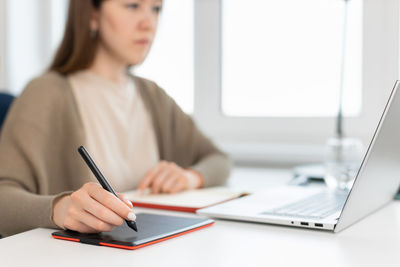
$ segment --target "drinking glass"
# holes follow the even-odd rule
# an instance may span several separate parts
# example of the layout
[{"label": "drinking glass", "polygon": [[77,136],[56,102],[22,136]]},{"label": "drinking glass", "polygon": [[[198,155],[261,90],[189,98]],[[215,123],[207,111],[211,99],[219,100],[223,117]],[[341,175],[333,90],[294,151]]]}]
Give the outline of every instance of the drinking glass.
[{"label": "drinking glass", "polygon": [[328,187],[333,190],[350,190],[353,184],[359,168],[361,164],[363,148],[362,143],[359,139],[351,138],[329,138],[326,145],[325,162],[325,173],[324,180]]}]

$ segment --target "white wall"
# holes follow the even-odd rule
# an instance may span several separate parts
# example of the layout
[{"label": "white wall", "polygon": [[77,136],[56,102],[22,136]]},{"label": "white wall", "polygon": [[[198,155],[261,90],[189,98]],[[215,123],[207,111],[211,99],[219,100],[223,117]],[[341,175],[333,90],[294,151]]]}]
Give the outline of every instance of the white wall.
[{"label": "white wall", "polygon": [[7,11],[9,16],[7,22],[7,53],[8,85],[12,93],[19,93],[26,84],[26,78],[38,75],[41,70],[37,70],[39,65],[42,70],[41,61],[43,54],[43,39],[37,36],[42,36],[42,32],[40,20],[42,16],[41,12],[41,7],[36,1],[28,0],[12,0],[8,2]]},{"label": "white wall", "polygon": [[0,0],[0,90],[3,91],[7,86],[7,81],[6,62],[6,39],[7,41],[6,34],[6,1],[2,0],[1,2]]},{"label": "white wall", "polygon": [[64,29],[64,25],[67,9],[67,0],[0,0],[2,7],[0,12],[4,12],[7,16],[0,15],[0,19],[3,23],[6,33],[1,36],[5,36],[6,40],[2,45],[7,49],[0,53],[5,56],[7,72],[3,74],[6,77],[1,80],[7,81],[7,89],[14,94],[18,95],[30,80],[44,72],[49,65],[55,51],[61,39]]}]

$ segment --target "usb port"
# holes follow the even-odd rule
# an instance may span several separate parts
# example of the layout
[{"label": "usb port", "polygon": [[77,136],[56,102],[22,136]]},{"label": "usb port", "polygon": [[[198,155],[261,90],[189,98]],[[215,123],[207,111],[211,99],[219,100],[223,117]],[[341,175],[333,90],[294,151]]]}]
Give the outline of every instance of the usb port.
[{"label": "usb port", "polygon": [[313,224],[317,227],[323,227],[323,224],[319,223],[318,223]]},{"label": "usb port", "polygon": [[306,226],[308,226],[310,224],[306,222],[302,222],[299,224]]}]

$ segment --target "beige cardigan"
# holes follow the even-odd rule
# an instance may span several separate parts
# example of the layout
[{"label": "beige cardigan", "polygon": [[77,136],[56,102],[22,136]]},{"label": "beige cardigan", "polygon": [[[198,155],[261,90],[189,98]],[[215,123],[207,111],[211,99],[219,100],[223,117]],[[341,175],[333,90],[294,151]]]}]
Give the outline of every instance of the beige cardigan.
[{"label": "beige cardigan", "polygon": [[[77,147],[86,143],[83,126],[71,88],[66,78],[55,72],[49,72],[29,83],[25,90],[13,103],[8,114],[0,135],[0,234],[6,236],[38,227],[57,228],[52,219],[52,210],[53,202],[58,198],[78,189],[85,183],[89,181],[90,171],[79,156],[77,152]],[[211,186],[224,183],[229,174],[231,163],[227,156],[217,149],[198,129],[191,118],[183,112],[169,96],[153,82],[134,76],[135,83],[152,118],[159,152],[160,160],[172,161],[184,168],[191,168],[201,173],[204,179],[204,186]]]}]

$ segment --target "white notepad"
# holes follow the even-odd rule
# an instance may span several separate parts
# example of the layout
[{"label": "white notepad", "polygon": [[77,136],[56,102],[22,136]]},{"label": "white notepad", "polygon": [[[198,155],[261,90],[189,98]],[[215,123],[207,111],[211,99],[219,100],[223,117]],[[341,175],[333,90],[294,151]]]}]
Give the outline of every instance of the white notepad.
[{"label": "white notepad", "polygon": [[194,212],[198,209],[207,207],[240,197],[240,196],[244,195],[244,192],[235,191],[226,187],[212,187],[203,189],[191,190],[173,194],[141,194],[137,190],[125,192],[126,198],[132,201],[134,206],[141,207],[161,209],[174,210],[179,211]]}]

